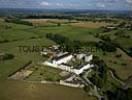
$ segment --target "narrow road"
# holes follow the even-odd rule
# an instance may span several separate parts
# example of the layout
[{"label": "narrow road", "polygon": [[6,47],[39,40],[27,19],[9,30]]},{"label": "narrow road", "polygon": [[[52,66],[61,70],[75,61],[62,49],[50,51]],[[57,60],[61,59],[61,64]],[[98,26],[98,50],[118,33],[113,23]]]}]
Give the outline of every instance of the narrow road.
[{"label": "narrow road", "polygon": [[122,85],[124,85],[126,84],[115,76],[112,70],[109,70],[110,73],[113,79],[117,81]]},{"label": "narrow road", "polygon": [[125,85],[121,88],[125,89],[129,89],[127,88],[132,87],[132,76],[131,76],[126,80]]}]

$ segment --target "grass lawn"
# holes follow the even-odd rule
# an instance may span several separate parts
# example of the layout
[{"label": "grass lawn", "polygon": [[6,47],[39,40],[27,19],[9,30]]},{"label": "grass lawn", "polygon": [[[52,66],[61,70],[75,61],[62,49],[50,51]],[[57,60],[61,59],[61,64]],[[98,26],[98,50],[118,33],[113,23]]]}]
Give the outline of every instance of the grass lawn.
[{"label": "grass lawn", "polygon": [[5,75],[5,78],[14,71],[18,69],[23,66],[29,61],[31,60],[35,63],[39,63],[38,62],[43,60],[43,58],[41,57],[39,52],[34,52],[28,53],[22,52],[19,50],[19,46],[30,46],[32,47],[34,45],[46,46],[52,44],[52,42],[48,40],[44,39],[35,40],[37,39],[33,40],[19,41],[6,43],[6,45],[4,44],[0,44],[1,48],[0,49],[1,52],[7,52],[15,55],[15,58],[11,60],[5,61],[0,62],[0,75],[1,73],[0,77],[1,76],[0,78],[4,78]]},{"label": "grass lawn", "polygon": [[62,71],[61,70],[55,69],[48,66],[43,66],[37,65],[39,66],[34,66],[34,69],[31,70],[35,71],[33,73],[27,80],[34,81],[44,81],[42,80],[51,81],[59,81],[61,78],[62,77],[58,74]]}]

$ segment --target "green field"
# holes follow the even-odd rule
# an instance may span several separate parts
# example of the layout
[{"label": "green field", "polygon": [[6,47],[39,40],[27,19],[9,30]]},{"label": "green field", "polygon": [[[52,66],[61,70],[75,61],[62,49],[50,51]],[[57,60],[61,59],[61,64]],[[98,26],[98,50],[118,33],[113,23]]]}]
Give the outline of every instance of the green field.
[{"label": "green field", "polygon": [[[53,25],[45,26],[38,26],[36,27],[10,23],[5,23],[4,21],[0,21],[0,25],[3,27],[0,27],[0,41],[4,40],[8,40],[10,42],[6,43],[1,43],[0,46],[1,47],[0,50],[2,52],[7,52],[12,53],[15,55],[15,59],[13,60],[8,61],[4,62],[1,63],[0,66],[2,66],[0,72],[4,74],[1,74],[2,78],[4,77],[2,76],[7,76],[11,72],[16,69],[22,66],[22,65],[30,60],[34,60],[35,62],[40,61],[41,57],[39,54],[40,53],[22,53],[20,52],[18,47],[23,45],[30,46],[36,45],[41,46],[46,46],[54,44],[54,42],[50,40],[49,40],[44,36],[48,33],[55,33],[63,35],[71,39],[72,40],[77,40],[90,42],[93,41],[99,41],[100,39],[96,37],[95,38],[95,34],[99,33],[102,35],[108,35],[118,43],[119,43],[125,48],[127,48],[131,46],[131,38],[129,39],[119,37],[114,35],[115,31],[108,32],[104,33],[102,33],[101,29],[97,28],[85,28],[74,26],[75,25],[66,24],[59,26],[51,26]],[[121,51],[122,55],[123,55],[121,59],[120,60],[115,57],[116,53],[110,54],[110,56],[109,57],[109,52],[107,55],[103,55],[103,52],[97,52],[96,54],[100,56],[102,58],[106,60],[108,66],[112,68],[113,68],[117,71],[118,76],[123,79],[125,79],[132,74],[129,72],[131,69],[131,62],[130,64],[131,58],[126,55]],[[123,64],[123,62],[127,64],[128,71],[127,69],[125,73],[124,70],[126,67],[124,67],[121,65],[121,61]],[[126,34],[131,36],[131,31],[125,31]],[[120,69],[122,74],[118,74],[120,71],[117,70]],[[115,61],[120,63],[114,64],[112,63],[115,62]],[[48,22],[50,23],[52,22],[48,20]],[[12,66],[14,68],[12,68],[8,66]],[[65,22],[63,19],[62,22]],[[11,28],[7,28],[7,26],[9,27]],[[60,19],[59,23],[61,21]],[[4,67],[6,66],[7,68]]]},{"label": "green field", "polygon": [[1,41],[3,40],[7,40],[10,42],[4,43],[0,43],[0,52],[6,52],[11,53],[15,55],[15,58],[12,60],[1,62],[0,67],[1,65],[1,73],[0,78],[5,78],[11,73],[15,70],[19,69],[22,66],[30,60],[32,60],[37,63],[38,61],[42,61],[40,59],[42,58],[38,52],[36,53],[28,53],[20,52],[19,47],[20,46],[31,46],[31,47],[35,45],[40,46],[48,46],[56,43],[54,43],[54,42],[45,38],[46,33],[56,33],[61,34],[70,38],[70,39],[86,41],[98,41],[98,39],[94,37],[91,33],[92,32],[97,32],[97,30],[95,29],[84,29],[76,27],[72,27],[68,25],[64,25],[59,27],[54,26],[44,27],[39,27],[35,28],[30,26],[15,24],[8,23],[2,22],[1,23],[5,28],[7,24],[11,27],[10,29],[2,28],[0,28],[0,36]]},{"label": "green field", "polygon": [[27,78],[27,80],[32,81],[41,81],[45,80],[50,81],[56,81],[54,82],[61,80],[61,76],[58,74],[62,71],[57,69],[51,68],[49,66],[45,66],[37,65],[39,66],[35,66],[32,68],[30,68],[34,71],[32,75]]},{"label": "green field", "polygon": [[[36,83],[31,83],[16,81],[7,80],[8,75],[9,75],[25,65],[27,62],[32,61],[35,65],[39,62],[44,60],[45,59],[41,57],[39,52],[35,52],[29,53],[20,52],[19,47],[20,46],[35,46],[33,45],[42,46],[49,46],[55,44],[54,42],[46,38],[45,36],[47,33],[51,33],[60,34],[67,37],[72,40],[77,40],[89,42],[98,42],[100,39],[96,37],[95,36],[96,33],[105,34],[109,34],[113,37],[114,36],[112,32],[108,33],[102,33],[101,29],[99,28],[78,27],[78,26],[68,24],[64,24],[60,26],[55,25],[51,25],[51,21],[49,26],[36,26],[38,27],[9,23],[5,23],[4,21],[0,20],[0,41],[1,41],[7,40],[9,42],[4,43],[0,43],[0,52],[9,53],[15,55],[15,58],[11,60],[3,61],[0,62],[0,100],[41,100],[45,98],[45,100],[95,100],[95,98],[90,97],[85,94],[83,90],[79,89],[69,88],[60,86],[48,85],[43,85]],[[95,52],[93,54],[97,55],[105,61],[108,66],[109,67],[114,69],[119,77],[122,79],[126,79],[130,76],[132,75],[131,73],[132,69],[132,58],[126,55],[123,51],[119,50],[116,52],[110,53],[106,53],[105,56],[103,51]],[[51,74],[55,76],[53,80],[57,80],[57,73],[59,72],[52,69],[50,71],[46,71],[50,69],[44,68],[41,69],[37,70],[29,79],[39,80],[46,79],[50,72]],[[120,41],[120,37],[116,37],[116,41],[120,43],[124,47],[128,48],[132,45],[131,40],[124,39],[123,37]],[[122,55],[121,59],[115,57],[118,53]],[[43,70],[47,72],[41,76],[40,75],[40,74],[42,70]],[[131,31],[129,31],[128,34],[131,34]],[[123,64],[125,63],[126,65]]]},{"label": "green field", "polygon": [[[96,100],[95,98],[88,96],[84,92],[82,89],[77,89],[60,86],[52,85],[42,85],[38,83],[31,83],[7,80],[8,75],[9,75],[25,65],[28,61],[32,60],[34,64],[44,60],[45,59],[41,57],[39,52],[35,53],[28,53],[20,52],[19,47],[20,46],[31,46],[35,45],[42,46],[47,46],[51,45],[55,43],[45,38],[45,34],[50,32],[62,34],[69,37],[69,33],[74,35],[71,35],[71,39],[75,39],[77,34],[81,36],[82,34],[82,38],[87,36],[87,34],[89,30],[85,30],[72,27],[65,25],[67,26],[55,27],[52,26],[48,27],[38,27],[36,28],[24,25],[13,24],[11,23],[6,23],[1,21],[0,23],[4,27],[0,27],[0,41],[7,40],[9,41],[6,43],[0,43],[0,52],[10,53],[16,56],[15,57],[15,58],[11,60],[3,61],[0,62],[0,100],[43,100],[41,99],[50,100]],[[37,78],[39,77],[40,73],[40,69],[34,73],[33,72],[33,76],[30,77],[31,81],[33,79],[39,80]],[[52,75],[56,75],[58,74],[53,71],[56,71],[52,69],[48,72],[45,68],[46,73],[42,79],[45,79],[48,74],[48,78],[50,72],[52,77]],[[89,35],[90,36],[94,39],[93,35]],[[11,27],[7,29],[7,25]],[[56,77],[54,77],[54,80],[56,80]],[[76,39],[80,39],[80,37],[79,37]],[[90,30],[91,31],[93,31],[94,30]]]}]

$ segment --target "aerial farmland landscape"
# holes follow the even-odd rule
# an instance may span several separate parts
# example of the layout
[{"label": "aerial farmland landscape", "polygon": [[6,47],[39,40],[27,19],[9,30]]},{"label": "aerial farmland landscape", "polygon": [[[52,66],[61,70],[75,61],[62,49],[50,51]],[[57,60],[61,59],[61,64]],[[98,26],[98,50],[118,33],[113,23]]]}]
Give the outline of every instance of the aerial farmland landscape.
[{"label": "aerial farmland landscape", "polygon": [[64,1],[56,0],[22,0],[24,1],[16,0],[1,0],[0,3],[0,100],[132,100],[132,0],[87,0],[83,1],[79,0]]}]

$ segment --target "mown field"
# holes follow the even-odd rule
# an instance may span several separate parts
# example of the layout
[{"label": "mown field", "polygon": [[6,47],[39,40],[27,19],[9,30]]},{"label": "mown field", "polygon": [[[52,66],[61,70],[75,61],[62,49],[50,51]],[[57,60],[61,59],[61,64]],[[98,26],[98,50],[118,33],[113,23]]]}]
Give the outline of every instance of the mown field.
[{"label": "mown field", "polygon": [[49,25],[53,26],[58,25],[58,23],[61,25],[68,25],[66,24],[73,26],[83,28],[90,28],[94,29],[102,27],[108,25],[112,25],[112,23],[101,22],[83,21],[69,20],[65,19],[61,20],[57,19],[25,19],[23,20],[31,22],[34,24],[32,25],[41,26],[51,26]]},{"label": "mown field", "polygon": [[96,98],[88,96],[83,90],[74,88],[70,88],[62,86],[54,85],[49,85],[36,83],[30,82],[16,81],[10,80],[6,80],[8,81],[0,81],[0,100],[96,100]]}]

